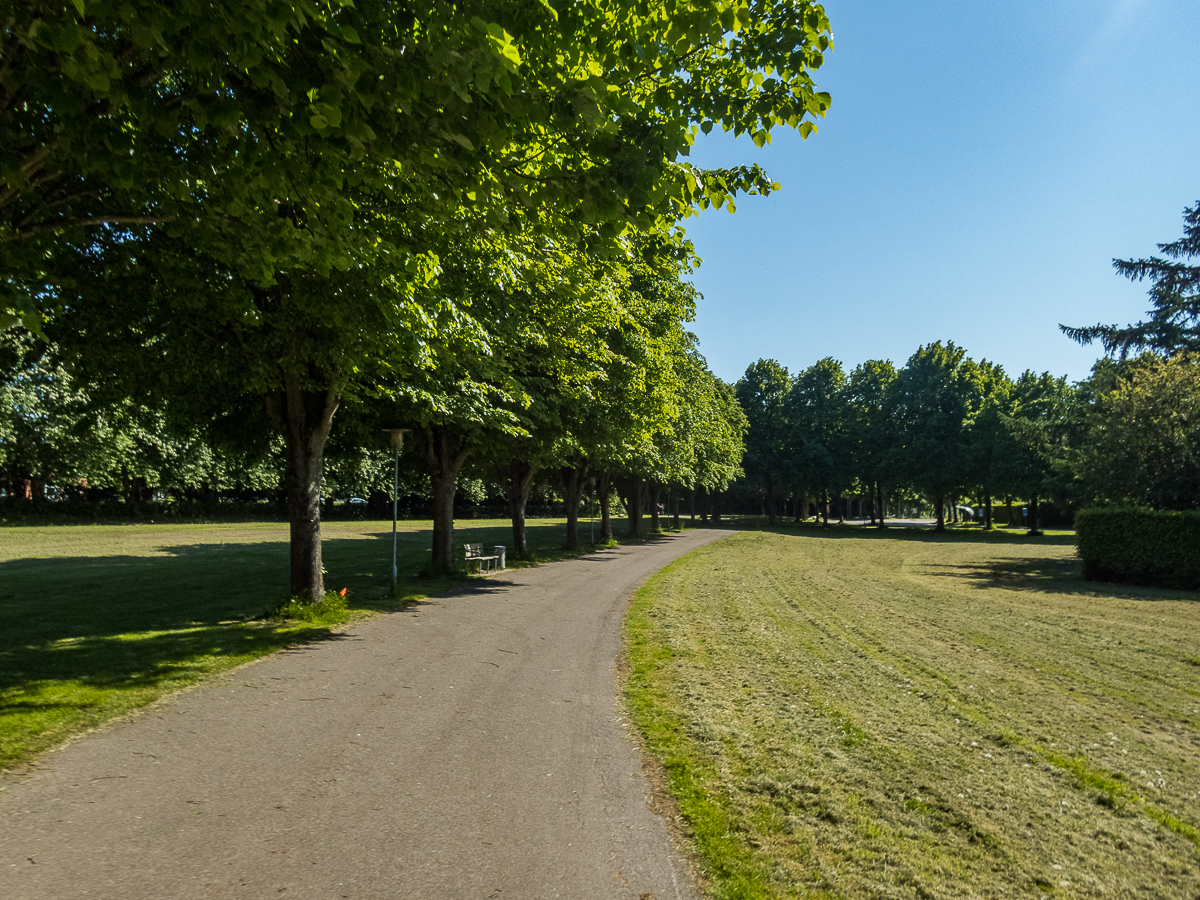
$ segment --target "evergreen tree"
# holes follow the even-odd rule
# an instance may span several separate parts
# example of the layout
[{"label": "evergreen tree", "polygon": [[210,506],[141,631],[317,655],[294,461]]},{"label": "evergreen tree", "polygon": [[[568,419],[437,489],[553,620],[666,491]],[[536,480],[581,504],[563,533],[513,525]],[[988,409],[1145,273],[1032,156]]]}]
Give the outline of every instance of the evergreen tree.
[{"label": "evergreen tree", "polygon": [[1060,325],[1061,330],[1074,340],[1084,344],[1099,340],[1107,354],[1118,354],[1123,360],[1129,352],[1144,349],[1166,356],[1182,351],[1200,352],[1200,265],[1188,265],[1186,261],[1200,257],[1200,201],[1194,206],[1184,210],[1184,236],[1179,240],[1157,246],[1165,258],[1153,257],[1142,259],[1114,260],[1113,265],[1120,274],[1135,281],[1150,280],[1151,286],[1149,293],[1153,306],[1146,321],[1124,327],[1105,325],[1077,328]]}]

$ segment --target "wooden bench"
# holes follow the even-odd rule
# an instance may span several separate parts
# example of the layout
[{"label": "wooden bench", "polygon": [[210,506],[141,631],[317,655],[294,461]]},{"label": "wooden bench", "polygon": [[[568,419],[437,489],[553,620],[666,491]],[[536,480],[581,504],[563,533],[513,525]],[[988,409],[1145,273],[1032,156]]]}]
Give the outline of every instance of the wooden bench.
[{"label": "wooden bench", "polygon": [[499,556],[493,555],[484,555],[482,543],[464,543],[465,559],[469,573],[473,564],[476,572],[482,574],[483,570],[494,571]]}]

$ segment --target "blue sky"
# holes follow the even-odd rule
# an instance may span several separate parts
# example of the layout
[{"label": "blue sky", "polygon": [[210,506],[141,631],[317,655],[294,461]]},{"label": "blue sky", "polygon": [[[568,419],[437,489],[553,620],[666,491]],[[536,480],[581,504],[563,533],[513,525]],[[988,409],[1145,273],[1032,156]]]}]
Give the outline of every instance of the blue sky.
[{"label": "blue sky", "polygon": [[760,162],[784,189],[767,197],[742,197],[734,215],[710,209],[684,225],[704,262],[692,279],[704,296],[694,328],[711,367],[721,379],[736,380],[753,360],[773,357],[794,373],[829,355],[848,369],[867,359],[888,358],[899,366],[923,343],[948,339],[1016,374],[1028,369],[1083,379],[1101,350],[1071,343],[1056,326],[1137,322],[1150,305],[1145,286],[1124,280],[1110,267],[1113,257],[1143,257],[1182,234],[1182,210],[1200,200],[1200,3],[1195,0],[1131,0],[896,3],[834,0],[825,3],[836,42],[816,76],[818,88],[832,93],[832,109],[807,141],[783,128],[762,151],[749,140],[715,133],[697,142],[690,161],[708,167]]}]

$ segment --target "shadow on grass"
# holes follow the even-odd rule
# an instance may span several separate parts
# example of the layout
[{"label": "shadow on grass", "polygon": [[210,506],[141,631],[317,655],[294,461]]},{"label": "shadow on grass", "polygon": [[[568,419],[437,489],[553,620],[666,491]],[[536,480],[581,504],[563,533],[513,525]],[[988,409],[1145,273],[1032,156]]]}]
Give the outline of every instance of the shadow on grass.
[{"label": "shadow on grass", "polygon": [[[1082,562],[1077,558],[1059,559],[1035,556],[1007,558],[971,564],[950,565],[926,564],[923,570],[934,576],[962,579],[981,589],[998,588],[1009,590],[1075,594],[1138,601],[1179,600],[1195,601],[1200,598],[1196,592],[1163,588],[1140,587],[1082,580]],[[1074,532],[1055,532],[1034,536],[1017,529],[998,529],[990,532],[974,528],[956,528],[940,533],[921,528],[891,527],[883,529],[854,524],[824,526],[810,523],[790,523],[768,526],[763,518],[730,523],[732,527],[781,535],[799,539],[900,541],[936,544],[982,544],[1000,547],[1055,546],[1075,547]]]},{"label": "shadow on grass", "polygon": [[936,577],[946,577],[962,579],[984,589],[996,588],[1008,590],[1083,595],[1134,601],[1197,601],[1200,597],[1196,592],[1163,588],[1129,586],[1082,580],[1082,562],[1078,559],[1051,559],[1040,557],[1000,559],[972,565],[929,565],[925,567],[927,573]]},{"label": "shadow on grass", "polygon": [[1075,532],[1053,532],[1030,536],[1024,529],[998,528],[989,532],[977,527],[953,526],[940,533],[929,528],[898,525],[890,525],[883,529],[861,524],[831,524],[827,527],[816,523],[778,523],[773,526],[767,524],[765,518],[755,517],[721,523],[728,527],[799,537],[834,539],[894,540],[936,543],[982,543],[1009,546],[1024,544],[1075,546]]},{"label": "shadow on grass", "polygon": [[[208,673],[305,641],[340,638],[326,627],[262,621],[262,614],[287,596],[288,546],[283,540],[220,543],[220,534],[210,543],[162,544],[154,555],[68,556],[0,561],[0,714],[60,706],[87,707],[87,692],[117,690],[156,693],[190,683]],[[414,575],[428,559],[429,532],[400,533],[397,542],[400,583],[396,596],[390,595],[391,530],[349,536],[329,535],[322,545],[330,589],[348,588],[352,610],[381,611],[397,608],[420,596],[442,592],[458,583],[455,579],[419,580]],[[529,525],[530,546],[538,553],[555,554],[566,536],[562,525]],[[510,531],[502,526],[458,529],[455,540],[505,543]],[[76,691],[75,699],[62,700],[58,693]]]}]

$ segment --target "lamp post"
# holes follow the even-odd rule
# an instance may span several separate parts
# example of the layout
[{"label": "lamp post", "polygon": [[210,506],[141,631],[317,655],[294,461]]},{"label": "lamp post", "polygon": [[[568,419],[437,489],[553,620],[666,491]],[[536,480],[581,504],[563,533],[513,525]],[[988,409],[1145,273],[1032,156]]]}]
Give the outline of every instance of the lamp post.
[{"label": "lamp post", "polygon": [[391,428],[383,430],[389,434],[390,444],[394,451],[393,507],[392,558],[390,585],[391,593],[395,595],[397,587],[397,528],[398,506],[398,463],[400,452],[403,446],[404,435],[412,429],[405,428]]}]

